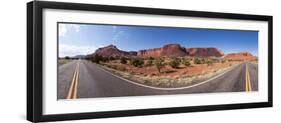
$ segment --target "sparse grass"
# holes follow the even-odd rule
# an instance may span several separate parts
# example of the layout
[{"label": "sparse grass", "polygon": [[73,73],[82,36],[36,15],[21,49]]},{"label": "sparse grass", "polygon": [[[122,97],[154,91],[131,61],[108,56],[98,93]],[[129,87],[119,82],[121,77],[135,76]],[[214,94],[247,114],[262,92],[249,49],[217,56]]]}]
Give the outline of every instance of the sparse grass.
[{"label": "sparse grass", "polygon": [[129,59],[132,61],[130,61],[131,65],[132,65],[136,67],[140,67],[144,64],[144,60],[141,58],[133,58]]},{"label": "sparse grass", "polygon": [[126,71],[126,68],[123,66],[117,66],[117,68],[115,69],[122,71]]},{"label": "sparse grass", "polygon": [[[151,75],[147,75],[131,73],[122,68],[117,67],[119,66],[109,65],[103,65],[105,66],[100,66],[104,69],[111,72],[112,73],[124,78],[141,84],[157,87],[169,88],[174,87],[179,87],[188,86],[196,83],[201,82],[222,73],[230,68],[230,66],[220,69],[215,69],[211,70],[207,73],[204,73],[196,75],[179,75],[176,77]],[[163,72],[164,75],[167,72]]]},{"label": "sparse grass", "polygon": [[258,64],[258,60],[254,60],[250,62],[253,62],[251,63]]},{"label": "sparse grass", "polygon": [[67,64],[68,63],[72,61],[73,60],[65,59],[59,59],[58,62],[59,65]]},{"label": "sparse grass", "polygon": [[125,64],[127,63],[127,59],[125,57],[121,57],[120,62],[120,63]]},{"label": "sparse grass", "polygon": [[173,58],[169,63],[169,65],[173,68],[178,68],[178,67],[180,64],[180,59],[177,58]]},{"label": "sparse grass", "polygon": [[[234,66],[238,62],[234,62],[223,60],[221,61],[217,59],[210,57],[202,58],[204,57],[178,57],[174,58],[164,57],[155,57],[157,58],[149,57],[150,58],[128,57],[124,58],[120,57],[120,58],[107,58],[109,59],[107,62],[100,60],[99,66],[108,71],[119,76],[132,81],[146,85],[157,87],[169,88],[174,87],[179,87],[191,85],[208,79],[221,73],[229,68]],[[114,60],[109,60],[111,59],[116,59]]]},{"label": "sparse grass", "polygon": [[183,60],[182,63],[183,64],[188,67],[192,65],[191,64],[189,60]]},{"label": "sparse grass", "polygon": [[155,60],[155,63],[154,63],[159,73],[161,73],[161,69],[165,66],[162,59],[158,58],[160,59]]}]

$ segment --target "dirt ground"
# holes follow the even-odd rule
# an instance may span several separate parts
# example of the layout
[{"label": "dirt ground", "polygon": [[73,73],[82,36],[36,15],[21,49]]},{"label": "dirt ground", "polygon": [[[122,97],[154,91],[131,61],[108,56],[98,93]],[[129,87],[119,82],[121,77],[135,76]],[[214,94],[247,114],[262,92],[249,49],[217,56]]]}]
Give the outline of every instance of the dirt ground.
[{"label": "dirt ground", "polygon": [[211,72],[224,68],[228,67],[236,63],[233,62],[217,63],[210,64],[212,65],[202,64],[192,64],[192,65],[187,67],[187,66],[181,64],[178,68],[172,68],[171,66],[167,65],[166,65],[161,69],[161,73],[159,73],[155,65],[150,66],[136,67],[127,63],[128,64],[122,64],[117,60],[113,61],[111,61],[107,63],[105,63],[103,64],[110,65],[114,65],[119,67],[120,68],[126,68],[125,72],[129,72],[131,74],[138,75],[149,76],[153,77],[154,76],[163,77],[176,78],[182,76],[193,76],[205,74],[209,72]]}]

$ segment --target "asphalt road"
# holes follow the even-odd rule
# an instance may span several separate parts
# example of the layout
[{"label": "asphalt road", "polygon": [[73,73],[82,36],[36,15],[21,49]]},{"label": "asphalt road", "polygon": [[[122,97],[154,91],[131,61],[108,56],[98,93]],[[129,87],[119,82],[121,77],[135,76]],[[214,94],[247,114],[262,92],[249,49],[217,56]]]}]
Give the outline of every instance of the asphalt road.
[{"label": "asphalt road", "polygon": [[67,99],[84,98],[107,97],[132,96],[158,95],[173,94],[201,93],[222,92],[230,92],[253,91],[258,91],[258,65],[249,62],[245,62],[238,65],[229,71],[220,76],[215,78],[196,86],[188,88],[171,90],[162,90],[141,86],[125,80],[121,78],[117,77],[106,71],[102,69],[97,65],[87,61],[83,60],[78,60],[59,66],[58,74],[58,99]]}]

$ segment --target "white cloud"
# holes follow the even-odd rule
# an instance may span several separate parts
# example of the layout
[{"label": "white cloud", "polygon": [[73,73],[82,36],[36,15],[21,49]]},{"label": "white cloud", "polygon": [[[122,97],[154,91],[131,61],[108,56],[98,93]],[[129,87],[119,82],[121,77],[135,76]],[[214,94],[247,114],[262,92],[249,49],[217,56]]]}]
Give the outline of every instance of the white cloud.
[{"label": "white cloud", "polygon": [[124,31],[121,31],[117,29],[119,27],[115,26],[112,26],[113,32],[115,33],[112,38],[113,44],[117,43],[116,42],[120,37],[121,36],[125,34]]},{"label": "white cloud", "polygon": [[92,46],[79,46],[75,45],[63,44],[59,44],[59,57],[72,56],[81,55],[85,55],[89,54],[94,53],[97,48],[98,47]]},{"label": "white cloud", "polygon": [[80,32],[80,25],[76,24],[59,24],[59,36],[62,37],[66,35],[67,33],[67,32],[72,30],[76,32]]},{"label": "white cloud", "polygon": [[65,24],[59,24],[59,36],[62,36],[63,37],[67,31],[66,26]]},{"label": "white cloud", "polygon": [[69,24],[69,28],[71,28],[75,30],[77,32],[81,31],[80,30],[80,25],[76,24]]},{"label": "white cloud", "polygon": [[105,45],[99,45],[98,48],[106,47],[105,46]]},{"label": "white cloud", "polygon": [[117,27],[118,26],[112,26],[114,33],[116,31]]},{"label": "white cloud", "polygon": [[114,42],[117,41],[120,36],[124,35],[124,31],[118,31],[113,37],[112,39]]}]

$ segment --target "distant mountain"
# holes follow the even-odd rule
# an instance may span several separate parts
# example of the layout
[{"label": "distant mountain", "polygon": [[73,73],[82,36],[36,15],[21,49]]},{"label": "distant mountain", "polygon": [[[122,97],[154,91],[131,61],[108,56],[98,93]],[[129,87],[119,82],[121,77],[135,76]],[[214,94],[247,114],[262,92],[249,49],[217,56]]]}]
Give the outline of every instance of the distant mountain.
[{"label": "distant mountain", "polygon": [[87,56],[85,55],[77,55],[70,58],[81,59],[83,59]]},{"label": "distant mountain", "polygon": [[257,59],[257,57],[252,55],[251,53],[247,52],[240,52],[238,53],[232,53],[225,55],[224,59],[225,57],[225,59],[234,60],[253,60]]},{"label": "distant mountain", "polygon": [[162,47],[158,48],[147,49],[136,51],[124,51],[119,49],[114,45],[108,45],[108,46],[97,49],[93,54],[87,55],[89,56],[93,56],[96,54],[108,57],[111,56],[130,56],[149,57],[159,57],[163,56],[168,57],[173,57],[192,56],[196,56],[201,57],[199,56],[206,57],[213,56],[217,57],[221,57],[225,54],[224,53],[216,48],[188,48],[183,47],[179,44],[167,44]]},{"label": "distant mountain", "polygon": [[78,55],[73,57],[74,58],[89,58],[95,56],[96,54],[99,55],[108,57],[113,56],[113,57],[117,56],[132,57],[130,56],[147,57],[181,57],[185,56],[206,57],[224,57],[225,59],[232,60],[253,60],[257,59],[257,57],[248,52],[243,52],[226,54],[226,55],[220,50],[216,48],[187,48],[183,47],[179,44],[168,44],[161,47],[159,48],[145,49],[137,51],[124,51],[119,49],[114,45],[110,45],[97,49],[94,53],[86,55],[87,56],[82,55]]},{"label": "distant mountain", "polygon": [[111,56],[136,56],[137,54],[137,52],[133,51],[128,52],[126,51],[119,50],[115,45],[108,45],[108,46],[97,49],[91,56],[93,56],[97,54],[100,55],[108,57]]}]

